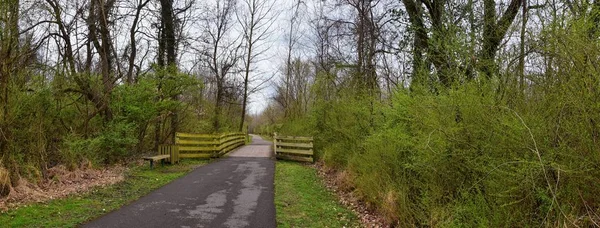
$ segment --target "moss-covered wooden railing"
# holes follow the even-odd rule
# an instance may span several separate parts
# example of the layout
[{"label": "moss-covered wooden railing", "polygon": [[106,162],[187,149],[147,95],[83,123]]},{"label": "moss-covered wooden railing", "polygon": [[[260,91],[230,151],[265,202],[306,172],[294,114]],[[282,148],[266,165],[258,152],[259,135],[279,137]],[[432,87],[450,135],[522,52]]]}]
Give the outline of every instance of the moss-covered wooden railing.
[{"label": "moss-covered wooden railing", "polygon": [[277,158],[279,159],[294,160],[299,161],[314,162],[313,145],[313,137],[287,136],[279,136],[275,135],[273,142],[274,150]]},{"label": "moss-covered wooden railing", "polygon": [[176,132],[175,145],[161,145],[161,151],[168,151],[171,155],[171,159],[177,162],[181,158],[214,158],[219,157],[245,144],[246,138],[246,134],[242,133],[205,134],[197,134]]}]

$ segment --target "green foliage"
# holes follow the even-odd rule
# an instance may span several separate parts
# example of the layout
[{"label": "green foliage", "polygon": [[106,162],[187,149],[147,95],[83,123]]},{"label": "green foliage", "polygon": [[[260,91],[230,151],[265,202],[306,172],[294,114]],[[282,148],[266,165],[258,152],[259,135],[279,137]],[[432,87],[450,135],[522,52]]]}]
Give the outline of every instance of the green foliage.
[{"label": "green foliage", "polygon": [[[0,167],[6,167],[9,171],[13,185],[17,184],[19,176],[36,181],[44,176],[46,169],[58,164],[63,164],[73,170],[83,163],[106,164],[121,162],[151,151],[155,145],[154,140],[158,138],[164,141],[170,136],[170,117],[177,115],[177,120],[184,126],[202,126],[210,117],[194,115],[204,104],[201,98],[202,83],[198,78],[179,72],[174,68],[163,69],[155,68],[156,71],[139,76],[135,84],[116,84],[107,95],[105,89],[100,75],[90,74],[65,75],[57,72],[50,84],[44,76],[23,73],[12,78],[9,85],[9,94],[5,114],[2,108],[0,123],[5,138],[0,143]],[[108,107],[103,109],[99,100],[106,100]],[[183,130],[200,130],[196,127]],[[155,137],[156,132],[162,135]],[[158,126],[159,131],[153,131]]]},{"label": "green foliage", "polygon": [[[398,88],[387,103],[342,86],[333,91],[325,78],[319,78],[313,87],[316,98],[307,116],[281,120],[280,134],[309,135],[315,136],[315,151],[326,164],[349,172],[352,188],[366,203],[381,213],[390,221],[402,227],[416,226],[467,227],[594,226],[600,218],[598,214],[600,189],[593,184],[600,182],[600,110],[599,69],[595,67],[600,51],[600,45],[589,36],[593,26],[583,20],[573,20],[569,26],[552,25],[542,32],[543,38],[540,48],[553,55],[548,60],[551,68],[542,73],[529,73],[527,89],[521,89],[516,82],[517,75],[507,71],[502,77],[489,80],[482,78],[458,84],[446,89],[422,90],[416,85],[411,91]],[[459,79],[467,76],[458,74]]]},{"label": "green foliage", "polygon": [[12,139],[7,144],[6,151],[0,151],[0,162],[4,161],[11,173],[12,182],[15,183],[21,173],[26,175],[26,177],[37,179],[42,175],[29,175],[27,174],[39,173],[45,169],[47,163],[54,163],[57,161],[55,157],[58,152],[55,148],[59,145],[55,139],[55,133],[61,133],[62,129],[55,121],[54,116],[57,112],[57,105],[52,98],[52,90],[41,82],[41,77],[33,76],[29,84],[10,83],[11,88],[21,88],[12,92],[8,102],[10,105],[6,110],[5,116],[0,122],[3,137]]},{"label": "green foliage", "polygon": [[119,121],[115,121],[108,124],[106,128],[98,137],[100,144],[100,153],[104,162],[110,164],[132,155],[132,150],[134,145],[138,142],[136,137],[135,130],[135,124],[131,123],[123,122]]},{"label": "green foliage", "polygon": [[167,105],[156,104],[156,85],[152,80],[142,79],[137,84],[131,85],[126,85],[118,86],[112,93],[113,98],[112,107],[118,114],[121,121],[134,123],[140,125],[156,117],[158,110]]},{"label": "green foliage", "polygon": [[[401,91],[395,94],[391,107],[382,108],[386,121],[372,133],[365,137],[359,118],[352,118],[357,112],[342,101],[345,112],[335,111],[335,103],[330,110],[340,116],[329,119],[322,132],[317,132],[316,138],[325,138],[327,143],[322,147],[325,162],[337,167],[348,169],[354,178],[352,183],[361,197],[392,221],[396,221],[402,226],[421,225],[444,226],[521,226],[570,223],[588,224],[572,220],[579,216],[590,216],[585,209],[596,205],[593,195],[600,193],[597,189],[590,189],[588,183],[600,181],[600,173],[597,168],[599,147],[593,144],[580,144],[586,136],[587,125],[575,124],[593,116],[581,115],[550,114],[557,111],[564,112],[566,107],[561,104],[561,110],[553,110],[551,104],[559,101],[554,97],[543,97],[544,101],[517,108],[512,108],[498,103],[494,90],[475,84],[466,84],[445,94],[434,95],[409,93]],[[580,113],[591,106],[584,105],[572,107]],[[587,98],[579,96],[577,104],[585,104]],[[343,117],[358,126],[344,125]],[[596,152],[582,153],[583,149]]]},{"label": "green foliage", "polygon": [[276,162],[275,185],[275,194],[276,218],[279,227],[359,227],[358,219],[354,213],[338,203],[336,198],[323,186],[314,169],[296,163],[288,162]]},{"label": "green foliage", "polygon": [[346,94],[341,94],[341,99],[337,100],[333,102],[321,100],[317,101],[309,119],[310,126],[315,128],[311,131],[305,130],[305,134],[316,136],[315,141],[315,149],[317,157],[322,157],[324,161],[337,167],[344,167],[351,156],[358,152],[355,148],[360,148],[360,142],[370,134],[379,121],[379,115],[372,112],[378,104],[374,104],[369,97],[356,97],[351,94],[349,90]]},{"label": "green foliage", "polygon": [[70,135],[65,138],[65,145],[61,153],[61,160],[68,168],[72,170],[76,168],[82,162],[86,160],[91,161],[98,164],[101,160],[99,153],[101,150],[100,143],[100,138],[83,139],[74,135]]}]

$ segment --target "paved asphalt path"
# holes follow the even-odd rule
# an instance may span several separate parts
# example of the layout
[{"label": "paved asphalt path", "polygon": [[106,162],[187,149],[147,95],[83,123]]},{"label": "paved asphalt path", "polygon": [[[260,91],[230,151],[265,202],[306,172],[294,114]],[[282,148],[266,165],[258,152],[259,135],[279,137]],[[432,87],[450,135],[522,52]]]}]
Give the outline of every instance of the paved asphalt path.
[{"label": "paved asphalt path", "polygon": [[216,227],[236,228],[241,227],[276,227],[274,199],[274,180],[275,162],[270,158],[272,154],[271,143],[254,134],[252,144],[241,147],[218,161],[199,167],[187,175],[172,182],[132,203],[84,225],[83,227],[199,227],[211,228]]}]

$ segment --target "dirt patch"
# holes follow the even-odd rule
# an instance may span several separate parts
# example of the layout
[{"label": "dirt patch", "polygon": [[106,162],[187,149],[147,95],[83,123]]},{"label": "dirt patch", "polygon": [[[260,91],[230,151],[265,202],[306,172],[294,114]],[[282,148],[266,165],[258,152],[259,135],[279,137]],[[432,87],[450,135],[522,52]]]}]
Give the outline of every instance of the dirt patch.
[{"label": "dirt patch", "polygon": [[84,167],[74,171],[70,171],[65,167],[61,165],[48,169],[48,179],[42,181],[38,184],[31,183],[24,179],[21,179],[18,186],[10,189],[10,193],[5,197],[0,197],[0,211],[5,211],[25,204],[37,202],[43,202],[54,199],[66,197],[71,194],[84,192],[96,186],[105,186],[117,183],[124,179],[123,175],[126,169],[122,166],[118,166],[100,169],[85,168]]},{"label": "dirt patch", "polygon": [[319,175],[324,181],[327,188],[338,196],[339,202],[353,211],[357,214],[364,227],[375,227],[379,228],[390,227],[394,227],[387,222],[383,216],[370,209],[366,204],[358,199],[352,192],[352,188],[348,181],[348,173],[345,171],[340,171],[327,167],[321,163],[315,163],[312,167],[315,167]]}]

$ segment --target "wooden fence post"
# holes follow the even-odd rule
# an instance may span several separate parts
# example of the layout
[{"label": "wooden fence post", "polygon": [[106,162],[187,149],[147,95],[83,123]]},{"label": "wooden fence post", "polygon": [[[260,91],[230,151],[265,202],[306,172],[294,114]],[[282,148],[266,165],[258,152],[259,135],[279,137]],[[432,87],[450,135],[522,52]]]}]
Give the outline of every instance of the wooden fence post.
[{"label": "wooden fence post", "polygon": [[216,157],[216,155],[221,151],[219,151],[221,143],[221,135],[217,134],[213,140],[215,141],[214,148],[215,146],[212,157]]},{"label": "wooden fence post", "polygon": [[249,134],[249,125],[246,126],[246,130],[245,139],[246,139],[244,143],[244,144],[249,143],[250,139]]},{"label": "wooden fence post", "polygon": [[277,144],[276,146],[277,142],[277,134],[275,131],[274,134],[273,139],[274,153],[277,154]]}]

